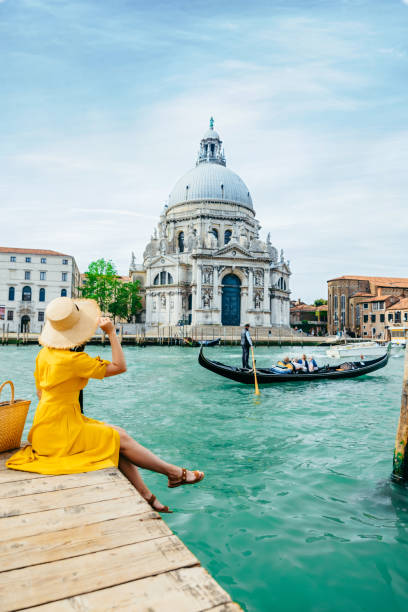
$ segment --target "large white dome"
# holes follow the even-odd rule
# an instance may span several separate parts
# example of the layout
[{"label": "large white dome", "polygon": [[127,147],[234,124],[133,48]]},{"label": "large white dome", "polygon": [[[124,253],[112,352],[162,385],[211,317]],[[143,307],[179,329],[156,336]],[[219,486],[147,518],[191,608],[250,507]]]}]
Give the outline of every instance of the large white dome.
[{"label": "large white dome", "polygon": [[215,163],[201,163],[184,175],[176,184],[170,194],[168,203],[169,207],[186,202],[200,200],[216,200],[237,203],[252,209],[252,200],[248,188],[239,176],[221,164]]}]

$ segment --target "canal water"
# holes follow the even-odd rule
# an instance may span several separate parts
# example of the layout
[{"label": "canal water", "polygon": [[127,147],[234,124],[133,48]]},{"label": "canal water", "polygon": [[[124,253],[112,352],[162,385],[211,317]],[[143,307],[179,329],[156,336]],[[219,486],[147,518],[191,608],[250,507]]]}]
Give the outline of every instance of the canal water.
[{"label": "canal water", "polygon": [[[129,371],[120,377],[89,383],[84,395],[86,415],[117,424],[127,429],[135,438],[171,462],[206,471],[206,479],[197,486],[168,490],[164,477],[145,472],[146,481],[159,498],[176,512],[163,517],[217,580],[245,610],[255,612],[272,610],[333,612],[381,611],[392,608],[394,612],[408,610],[408,492],[390,483],[394,439],[399,415],[403,361],[403,354],[392,354],[388,367],[362,378],[334,382],[322,381],[261,387],[261,397],[255,398],[252,388],[229,381],[201,368],[197,363],[198,349],[178,347],[125,348]],[[35,406],[32,374],[37,347],[0,347],[1,380],[10,378],[16,382],[17,396],[34,399],[27,426],[31,423]],[[287,353],[294,355],[302,352],[301,348],[258,347],[257,365],[268,366]],[[240,347],[216,347],[205,351],[211,358],[238,365],[240,361]],[[89,353],[109,358],[109,348],[90,347]],[[312,349],[319,363],[327,363],[323,348]]]}]

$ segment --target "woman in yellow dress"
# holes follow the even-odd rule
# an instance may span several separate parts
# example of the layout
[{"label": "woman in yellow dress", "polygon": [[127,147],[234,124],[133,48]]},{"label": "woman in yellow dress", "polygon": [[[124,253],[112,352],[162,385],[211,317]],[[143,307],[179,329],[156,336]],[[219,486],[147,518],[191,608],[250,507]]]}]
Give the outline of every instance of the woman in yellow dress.
[{"label": "woman in yellow dress", "polygon": [[[79,392],[87,385],[89,378],[101,379],[126,372],[126,362],[122,348],[117,338],[113,324],[108,318],[101,318],[98,304],[92,299],[74,299],[62,297],[51,301],[46,310],[46,323],[38,341],[44,347],[38,354],[34,373],[39,400],[32,427],[28,435],[29,445],[15,453],[6,463],[8,468],[44,474],[66,474],[92,471],[117,466],[153,508],[160,512],[171,512],[150,491],[140,476],[138,467],[164,474],[168,479],[168,488],[197,483],[205,477],[203,472],[187,470],[166,462],[131,438],[122,428],[88,418],[81,413],[79,402]],[[112,351],[112,362],[88,356],[85,352],[72,352],[72,348],[85,344],[94,334],[98,326],[108,335]]]}]

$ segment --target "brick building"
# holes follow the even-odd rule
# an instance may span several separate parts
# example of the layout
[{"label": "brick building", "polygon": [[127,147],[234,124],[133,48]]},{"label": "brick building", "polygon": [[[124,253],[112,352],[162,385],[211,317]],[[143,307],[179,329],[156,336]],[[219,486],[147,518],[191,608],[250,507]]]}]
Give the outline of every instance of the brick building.
[{"label": "brick building", "polygon": [[342,276],[328,281],[328,333],[332,334],[344,329],[357,336],[381,339],[388,339],[389,335],[387,331],[390,323],[395,317],[394,312],[401,312],[396,305],[408,296],[408,278],[371,277],[367,276]]}]

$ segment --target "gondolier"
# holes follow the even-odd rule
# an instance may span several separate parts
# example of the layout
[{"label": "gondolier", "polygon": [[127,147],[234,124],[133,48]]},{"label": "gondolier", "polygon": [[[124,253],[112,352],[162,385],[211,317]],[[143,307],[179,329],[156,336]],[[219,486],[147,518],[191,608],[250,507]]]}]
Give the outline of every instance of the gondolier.
[{"label": "gondolier", "polygon": [[253,346],[252,340],[250,335],[249,330],[250,325],[247,323],[241,333],[242,360],[242,367],[245,369],[249,369],[248,359],[249,357],[249,350],[251,346]]}]

